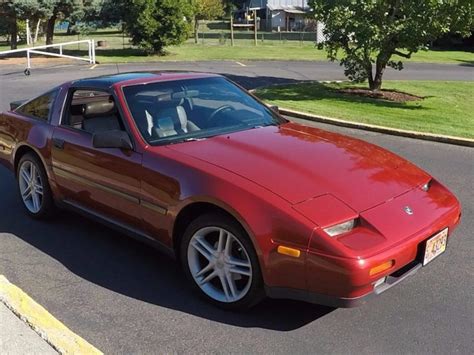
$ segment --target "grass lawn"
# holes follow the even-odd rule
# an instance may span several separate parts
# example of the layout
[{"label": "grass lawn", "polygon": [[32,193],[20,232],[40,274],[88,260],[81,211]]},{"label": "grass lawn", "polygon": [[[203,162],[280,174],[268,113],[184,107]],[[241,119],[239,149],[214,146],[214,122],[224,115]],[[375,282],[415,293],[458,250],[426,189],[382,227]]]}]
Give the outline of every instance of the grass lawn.
[{"label": "grass lawn", "polygon": [[129,49],[122,52],[115,50],[100,50],[96,51],[97,59],[100,63],[120,62],[153,61],[195,61],[218,60],[240,61],[259,60],[327,60],[325,52],[317,49],[310,45],[288,44],[277,45],[272,43],[261,45],[256,47],[249,45],[241,45],[233,47],[226,45],[206,45],[186,43],[180,46],[171,47],[167,48],[168,55],[164,56],[144,56],[143,53],[135,49]]},{"label": "grass lawn", "polygon": [[391,127],[401,129],[470,138],[474,138],[474,82],[416,81],[386,81],[383,88],[396,90],[423,97],[423,100],[400,103],[339,93],[337,89],[357,86],[364,87],[366,85],[356,85],[348,83],[334,84],[310,83],[295,84],[284,86],[277,86],[261,89],[256,92],[258,96],[270,103],[286,108],[351,121]]},{"label": "grass lawn", "polygon": [[[206,44],[195,44],[190,41],[180,46],[176,46],[167,48],[169,54],[165,56],[145,56],[139,49],[126,49],[125,51],[114,49],[97,50],[97,58],[100,63],[120,62],[153,61],[194,61],[217,60],[247,61],[254,60],[301,60],[306,61],[327,60],[327,56],[325,51],[316,49],[313,44],[309,44],[305,42],[288,42],[266,41],[255,47],[248,41],[241,40],[239,44],[233,47],[228,44],[222,45],[210,43]],[[446,63],[452,64],[467,64],[474,65],[474,53],[470,52],[454,51],[424,51],[416,54],[409,60],[403,59],[404,62]],[[398,60],[402,59],[395,56],[393,59]]]},{"label": "grass lawn", "polygon": [[[122,33],[114,29],[107,29],[94,32],[87,36],[67,35],[62,31],[55,34],[55,43],[74,41],[81,39],[107,40],[109,46],[103,49],[97,48],[97,60],[101,63],[128,62],[177,61],[218,60],[231,60],[235,61],[258,60],[327,60],[325,51],[316,49],[313,43],[309,41],[299,41],[259,40],[257,47],[253,46],[253,40],[241,39],[236,40],[236,46],[231,47],[229,38],[222,45],[217,38],[212,38],[200,40],[198,45],[191,39],[182,45],[167,48],[169,55],[163,56],[146,56],[142,51],[131,46],[128,37],[123,37]],[[423,51],[413,55],[412,59],[403,61],[441,63],[474,64],[474,52],[452,51],[436,51]],[[79,50],[82,55],[88,54],[86,45],[74,46],[67,48],[75,52]],[[10,49],[5,45],[0,43],[0,51]]]}]

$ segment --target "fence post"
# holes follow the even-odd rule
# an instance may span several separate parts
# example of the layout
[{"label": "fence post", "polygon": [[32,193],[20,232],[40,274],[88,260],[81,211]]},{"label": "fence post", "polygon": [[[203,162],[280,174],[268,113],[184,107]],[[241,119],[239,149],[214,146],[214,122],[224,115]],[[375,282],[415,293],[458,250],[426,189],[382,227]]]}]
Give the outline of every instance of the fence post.
[{"label": "fence post", "polygon": [[231,13],[230,25],[231,29],[230,27],[231,33],[231,45],[233,48],[234,44],[234,29],[233,16]]},{"label": "fence post", "polygon": [[95,45],[95,41],[93,38],[91,41],[92,57],[92,63],[95,64],[96,64],[96,60]]},{"label": "fence post", "polygon": [[27,50],[27,69],[31,69],[31,63],[30,52],[31,51]]},{"label": "fence post", "polygon": [[255,46],[257,46],[257,42],[258,38],[257,39],[258,34],[257,33],[257,14],[256,10],[253,11],[254,19],[254,42]]},{"label": "fence post", "polygon": [[26,23],[26,28],[27,44],[28,46],[31,45],[31,35],[29,21],[27,18]]}]

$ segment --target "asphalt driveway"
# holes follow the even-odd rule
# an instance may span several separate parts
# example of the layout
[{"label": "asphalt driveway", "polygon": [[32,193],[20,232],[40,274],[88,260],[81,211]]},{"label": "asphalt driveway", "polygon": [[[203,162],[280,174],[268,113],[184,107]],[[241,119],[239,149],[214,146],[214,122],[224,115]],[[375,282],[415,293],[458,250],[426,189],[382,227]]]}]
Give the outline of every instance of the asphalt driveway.
[{"label": "asphalt driveway", "polygon": [[[39,95],[45,90],[66,81],[87,77],[131,71],[156,70],[187,70],[219,73],[224,74],[249,89],[267,85],[289,83],[318,80],[322,81],[331,80],[346,80],[342,68],[336,63],[321,61],[310,62],[306,61],[254,61],[244,62],[222,61],[206,61],[204,62],[172,62],[98,65],[92,71],[89,65],[80,64],[64,65],[55,64],[50,66],[34,67],[31,76],[27,77],[23,75],[24,65],[6,66],[0,64],[0,111],[8,108],[8,102]],[[447,64],[406,63],[404,71],[396,71],[392,69],[387,69],[384,79],[389,80],[474,80],[474,66],[467,64]]]}]

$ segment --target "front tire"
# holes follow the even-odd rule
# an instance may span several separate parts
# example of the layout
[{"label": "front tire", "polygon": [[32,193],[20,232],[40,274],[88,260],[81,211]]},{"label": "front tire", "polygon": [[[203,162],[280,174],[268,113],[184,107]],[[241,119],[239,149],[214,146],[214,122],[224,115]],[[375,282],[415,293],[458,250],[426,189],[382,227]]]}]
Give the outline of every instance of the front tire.
[{"label": "front tire", "polygon": [[24,207],[28,215],[34,218],[39,219],[48,217],[52,214],[54,207],[53,198],[47,175],[42,163],[37,156],[31,153],[26,153],[19,161],[16,174],[18,191]]},{"label": "front tire", "polygon": [[259,302],[263,297],[263,283],[258,259],[253,246],[247,234],[235,220],[223,214],[208,214],[197,218],[187,228],[183,236],[180,253],[180,258],[187,278],[195,290],[206,299],[221,308],[235,310],[247,309]]}]

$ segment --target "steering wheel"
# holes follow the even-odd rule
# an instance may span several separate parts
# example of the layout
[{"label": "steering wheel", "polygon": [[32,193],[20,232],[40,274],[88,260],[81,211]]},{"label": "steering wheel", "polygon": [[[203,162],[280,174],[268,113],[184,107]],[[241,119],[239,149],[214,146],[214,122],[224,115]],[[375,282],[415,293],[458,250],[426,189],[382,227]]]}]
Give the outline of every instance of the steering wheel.
[{"label": "steering wheel", "polygon": [[211,122],[215,120],[216,116],[223,112],[227,110],[235,111],[235,109],[230,105],[226,104],[226,105],[221,106],[215,110],[213,112],[209,117],[208,120],[208,122]]}]

